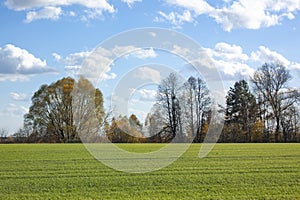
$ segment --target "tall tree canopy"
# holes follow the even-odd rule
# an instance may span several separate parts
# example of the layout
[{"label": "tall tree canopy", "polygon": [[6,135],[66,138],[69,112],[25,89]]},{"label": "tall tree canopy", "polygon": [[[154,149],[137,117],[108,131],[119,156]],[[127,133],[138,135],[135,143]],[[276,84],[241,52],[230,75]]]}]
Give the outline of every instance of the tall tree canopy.
[{"label": "tall tree canopy", "polygon": [[285,111],[295,104],[299,99],[299,91],[295,89],[288,88],[288,82],[292,78],[289,72],[283,65],[279,64],[275,64],[271,63],[271,64],[266,63],[255,72],[251,80],[254,86],[254,90],[257,94],[263,98],[263,103],[268,106],[269,106],[272,112],[272,116],[275,120],[276,125],[275,126],[275,141],[277,142],[279,141],[280,125],[281,116],[283,116]]},{"label": "tall tree canopy", "polygon": [[[73,78],[67,77],[69,78],[63,78],[49,85],[42,85],[34,94],[32,98],[32,105],[30,106],[29,113],[25,115],[24,122],[24,129],[30,131],[32,136],[39,138],[43,141],[64,142],[70,142],[75,140],[79,140],[77,129],[74,119],[73,110],[74,112],[72,101],[73,99],[72,92],[76,83]],[[77,90],[81,88],[82,91],[93,91],[92,95],[94,96],[94,110],[97,117],[104,116],[103,105],[103,99],[101,91],[99,89],[95,89],[88,80],[82,78],[78,81]],[[80,107],[82,108],[86,107],[87,99],[82,99]]]},{"label": "tall tree canopy", "polygon": [[200,142],[204,139],[202,136],[203,130],[205,123],[209,121],[210,114],[211,108],[211,101],[210,93],[207,87],[205,82],[200,78],[196,78],[192,76],[184,83],[183,87],[182,98],[181,98],[184,102],[183,106],[184,108],[184,116],[186,124],[188,129],[188,133],[189,139],[193,138],[194,142]]},{"label": "tall tree canopy", "polygon": [[179,79],[176,75],[175,73],[171,73],[168,77],[164,79],[158,87],[158,92],[157,101],[161,108],[165,113],[166,119],[167,131],[170,132],[172,138],[173,138],[178,134],[182,134],[182,130],[181,115],[182,115],[181,110],[179,99],[180,91],[180,83]]},{"label": "tall tree canopy", "polygon": [[[205,82],[200,78],[196,78],[192,76],[185,82],[181,82],[179,78],[176,74],[172,73],[169,76],[162,80],[162,81],[158,88],[157,102],[155,112],[156,114],[156,118],[161,118],[165,119],[162,127],[161,123],[157,123],[157,119],[151,119],[151,115],[147,120],[153,125],[160,125],[160,129],[155,128],[150,130],[161,130],[158,134],[164,135],[165,132],[170,133],[171,137],[170,138],[177,136],[177,142],[191,141],[198,142],[202,141],[207,131],[207,127],[210,120],[211,108],[211,98]],[[158,114],[162,117],[157,116]]]},{"label": "tall tree canopy", "polygon": [[[254,95],[250,91],[248,84],[244,79],[235,83],[233,88],[231,86],[226,97],[226,104],[225,121],[227,126],[235,127],[234,130],[229,130],[232,132],[239,132],[244,133],[244,141],[250,141],[250,133],[256,119],[256,100]],[[239,128],[241,130],[235,130]]]}]

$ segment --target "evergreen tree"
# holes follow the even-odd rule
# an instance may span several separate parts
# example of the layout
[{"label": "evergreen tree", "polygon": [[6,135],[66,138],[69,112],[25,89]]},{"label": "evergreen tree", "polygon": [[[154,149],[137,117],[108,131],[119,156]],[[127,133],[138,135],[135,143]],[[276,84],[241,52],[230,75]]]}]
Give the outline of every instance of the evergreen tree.
[{"label": "evergreen tree", "polygon": [[255,122],[257,110],[255,96],[250,92],[248,84],[244,79],[235,83],[233,88],[231,87],[226,97],[226,106],[225,121],[227,126],[231,127],[235,127],[234,130],[229,130],[234,137],[233,137],[235,141],[230,142],[249,142],[251,138],[250,136],[252,128]]}]

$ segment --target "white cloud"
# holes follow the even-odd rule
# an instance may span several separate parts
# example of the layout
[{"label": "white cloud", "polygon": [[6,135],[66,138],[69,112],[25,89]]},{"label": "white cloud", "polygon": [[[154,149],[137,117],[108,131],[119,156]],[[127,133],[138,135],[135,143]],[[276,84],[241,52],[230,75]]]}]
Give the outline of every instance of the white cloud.
[{"label": "white cloud", "polygon": [[[119,52],[115,49],[110,51],[106,49],[102,48],[97,48],[96,51],[84,51],[80,52],[72,53],[65,57],[63,57],[57,53],[52,54],[56,61],[65,65],[65,69],[66,73],[70,76],[75,76],[82,75],[95,83],[101,76],[101,80],[115,79],[117,75],[113,73],[109,73],[111,69],[110,65],[113,63],[112,56],[114,55],[114,51]],[[107,66],[106,70],[100,67],[99,63],[101,63],[101,66]],[[83,65],[86,68],[82,68]],[[119,47],[116,48],[119,49]]]},{"label": "white cloud", "polygon": [[11,92],[10,95],[11,98],[16,101],[27,101],[28,100],[28,96],[24,93],[21,93]]},{"label": "white cloud", "polygon": [[174,45],[173,44],[173,48],[171,52],[177,55],[186,56],[190,53],[190,49],[181,47],[182,46]]},{"label": "white cloud", "polygon": [[194,20],[190,11],[186,10],[181,14],[180,14],[176,12],[170,12],[169,14],[163,13],[165,12],[160,11],[157,13],[161,16],[154,19],[155,22],[162,22],[167,21],[171,23],[171,24],[175,26],[175,28],[181,28],[181,24],[182,25],[185,23],[190,23],[194,21]]},{"label": "white cloud", "polygon": [[194,71],[196,66],[205,77],[213,78],[214,71],[210,71],[214,66],[219,71],[223,79],[229,79],[234,80],[244,78],[248,78],[253,75],[258,63],[262,64],[266,63],[281,63],[286,67],[291,70],[296,70],[298,74],[300,70],[300,63],[294,62],[287,59],[283,55],[264,46],[260,46],[258,50],[254,51],[249,54],[244,53],[242,47],[234,44],[230,44],[222,42],[216,44],[214,48],[203,48],[196,51],[198,54],[197,59],[188,56],[196,52],[193,50],[175,45],[173,47],[172,53],[179,55],[182,55],[188,60],[189,64],[187,64],[185,70]]},{"label": "white cloud", "polygon": [[222,60],[219,60],[213,59],[213,61],[217,69],[221,72],[228,78],[230,77],[233,78],[247,78],[253,75],[253,74],[255,70],[247,64],[246,63],[234,62],[230,62]]},{"label": "white cloud", "polygon": [[128,54],[132,53],[137,50],[140,49],[133,46],[129,45],[130,46],[116,46],[111,50],[105,50],[108,52],[104,52],[104,49],[102,50],[101,51],[102,54],[105,54],[105,56],[111,56],[113,55],[117,57],[127,56]]},{"label": "white cloud", "polygon": [[11,104],[6,105],[6,107],[4,109],[0,110],[0,115],[3,116],[22,116],[27,113],[28,113],[28,108],[27,108],[23,106],[19,106],[15,104],[9,103]]},{"label": "white cloud", "polygon": [[143,101],[155,101],[156,99],[157,92],[156,90],[144,89],[139,89],[141,90],[136,90],[136,91],[140,96],[140,100]]},{"label": "white cloud", "polygon": [[[116,46],[110,50],[103,48],[98,48],[94,51],[86,51],[73,53],[65,57],[63,57],[57,53],[52,54],[56,61],[65,65],[65,69],[68,75],[73,76],[82,75],[87,78],[88,78],[93,82],[99,79],[104,80],[114,79],[118,76],[114,73],[110,73],[111,69],[111,65],[112,65],[115,58],[122,57],[128,58],[130,55],[140,59],[153,58],[157,56],[153,48],[145,49],[137,48],[133,46]],[[84,68],[81,66],[84,65]],[[98,64],[101,63],[101,65]]]},{"label": "white cloud", "polygon": [[69,11],[68,14],[68,16],[75,17],[76,15],[77,14],[73,11]]},{"label": "white cloud", "polygon": [[36,11],[31,11],[26,14],[26,18],[25,22],[28,23],[29,23],[35,20],[45,19],[58,20],[59,18],[62,14],[62,9],[59,7],[55,7],[47,6],[49,7],[45,7],[40,10]]},{"label": "white cloud", "polygon": [[208,13],[214,9],[213,7],[208,4],[205,0],[167,0],[165,1],[171,5],[173,5],[185,8],[186,9],[192,11],[197,15],[199,15],[203,14]]},{"label": "white cloud", "polygon": [[242,47],[236,45],[232,45],[225,43],[217,43],[214,49],[206,49],[208,55],[220,72],[224,74],[227,78],[231,77],[235,77],[239,78],[252,76],[254,72],[254,68],[248,64],[252,62],[257,62],[262,64],[267,63],[278,63],[282,64],[286,67],[291,70],[300,70],[300,63],[290,61],[281,54],[275,51],[273,51],[268,48],[264,46],[260,46],[256,51],[251,52],[251,55],[244,54],[242,48]]},{"label": "white cloud", "polygon": [[268,48],[264,46],[260,46],[259,48],[260,49],[256,51],[251,53],[251,56],[252,60],[261,62],[263,63],[270,62],[283,64],[284,66],[288,67],[291,63],[290,61],[280,54],[274,51],[272,51]]},{"label": "white cloud", "polygon": [[248,55],[244,54],[241,47],[236,45],[230,45],[226,43],[218,43],[215,45],[214,52],[214,56],[221,58],[228,61],[238,61],[238,60],[242,61],[246,61],[249,59]]},{"label": "white cloud", "polygon": [[8,8],[19,11],[24,10],[28,10],[28,9],[44,7],[51,6],[69,6],[74,5],[74,4],[83,6],[88,8],[101,9],[105,10],[109,12],[113,12],[115,11],[112,5],[111,5],[105,0],[92,0],[94,1],[86,0],[62,0],[58,1],[48,0],[28,0],[24,1],[16,0],[5,0],[5,4]]},{"label": "white cloud", "polygon": [[272,8],[275,11],[279,11],[284,10],[288,13],[293,12],[299,10],[300,6],[300,1],[298,0],[279,0],[275,1],[271,1],[273,2],[269,4]]},{"label": "white cloud", "polygon": [[[30,22],[37,19],[58,19],[61,14],[64,10],[57,10],[61,7],[65,7],[75,5],[79,5],[84,7],[83,12],[85,16],[80,16],[85,19],[94,18],[102,15],[103,12],[114,13],[115,11],[114,7],[105,0],[62,0],[58,1],[50,0],[28,0],[24,1],[16,0],[6,0],[5,5],[10,9],[17,11],[27,11],[27,17],[26,22]],[[72,12],[70,16],[76,16],[76,12]]]},{"label": "white cloud", "polygon": [[140,59],[154,58],[158,56],[157,55],[154,50],[153,48],[148,48],[150,49],[143,49],[136,51],[135,52],[130,55],[132,55]]},{"label": "white cloud", "polygon": [[130,7],[131,8],[135,2],[142,2],[142,0],[121,0],[122,2],[127,3],[128,7]]},{"label": "white cloud", "polygon": [[243,53],[242,47],[235,45],[231,45],[223,42],[221,43],[217,43],[214,48],[215,49],[206,49],[208,55],[214,64],[216,68],[220,71],[226,76],[237,77],[241,78],[242,77],[247,77],[251,76],[254,72],[254,71],[255,70],[245,63],[249,58],[249,56]]},{"label": "white cloud", "polygon": [[[210,71],[214,66],[219,71],[223,79],[230,79],[234,80],[243,78],[247,78],[252,75],[257,67],[257,63],[263,64],[267,62],[268,63],[280,63],[287,67],[288,69],[293,70],[300,71],[300,63],[294,62],[287,59],[283,55],[264,46],[260,46],[257,51],[253,51],[249,54],[244,53],[242,47],[234,44],[230,44],[223,42],[221,42],[216,44],[214,48],[203,48],[196,51],[176,45],[173,46],[173,50],[171,52],[178,55],[182,55],[186,58],[189,63],[186,66],[185,70],[193,71],[196,69],[193,67],[197,67],[200,71],[206,77],[212,78],[214,72]],[[195,59],[195,56],[189,58],[189,56],[196,52],[198,53],[197,59]]]},{"label": "white cloud", "polygon": [[254,61],[262,63],[262,64],[267,63],[276,63],[281,64],[291,71],[293,73],[297,73],[299,77],[300,71],[300,63],[299,63],[292,61],[291,61],[286,58],[281,54],[275,51],[273,51],[268,48],[264,46],[260,46],[258,50],[254,52],[251,53],[251,59]]},{"label": "white cloud", "polygon": [[154,32],[149,32],[149,33],[152,37],[156,37],[157,34]]},{"label": "white cloud", "polygon": [[68,75],[68,76],[75,77],[79,75],[79,72],[81,68],[81,65],[74,65],[70,66],[65,66],[65,70]]},{"label": "white cloud", "polygon": [[[196,66],[200,66],[204,73],[210,73],[210,69],[214,66],[216,67],[224,78],[228,79],[247,78],[255,72],[254,67],[248,64],[254,62],[281,62],[290,69],[294,69],[296,70],[300,69],[300,64],[290,61],[280,54],[261,45],[258,50],[253,52],[249,55],[243,52],[242,47],[234,44],[229,44],[222,42],[216,44],[214,48],[204,48],[197,51],[199,59],[195,60],[189,60],[190,64],[197,63]],[[65,70],[70,75],[82,75],[91,80],[107,80],[116,78],[117,74],[110,72],[113,63],[113,59],[120,56],[126,56],[131,55],[141,59],[151,57],[155,57],[157,56],[155,52],[152,48],[148,49],[140,49],[133,46],[117,46],[109,50],[102,48],[95,49],[98,52],[90,52],[88,51],[73,53],[68,56],[64,57],[56,53],[53,54],[54,58],[58,61],[65,64]],[[148,80],[159,84],[161,80],[161,76],[160,72],[150,67],[139,67],[135,72],[134,77],[143,80]],[[174,45],[172,53],[183,55],[188,59],[191,53],[189,49]],[[82,62],[85,61],[85,68],[82,68]],[[97,64],[101,62],[101,66]],[[107,67],[104,70],[103,67]]]},{"label": "white cloud", "polygon": [[0,82],[5,81],[9,81],[14,82],[19,81],[23,82],[21,81],[28,81],[31,79],[28,76],[19,74],[1,74],[0,72]]},{"label": "white cloud", "polygon": [[232,5],[228,7],[224,7],[220,9],[216,9],[210,13],[210,16],[214,18],[217,23],[221,24],[225,31],[230,31],[234,28],[258,29],[262,27],[267,27],[279,24],[280,15],[279,17],[276,13],[273,14],[267,10],[271,11],[268,5],[270,1],[269,0],[255,1],[239,0],[241,1],[236,1],[232,3]]},{"label": "white cloud", "polygon": [[45,60],[42,61],[40,58],[36,58],[35,56],[24,49],[22,49],[11,44],[8,44],[3,47],[0,47],[0,81],[7,80],[15,81],[18,80],[27,80],[29,79],[24,76],[39,74],[52,72],[56,72],[55,70],[47,66],[47,64]]},{"label": "white cloud", "polygon": [[138,68],[138,69],[135,74],[135,77],[143,80],[150,80],[154,82],[155,83],[159,84],[161,80],[161,77],[160,72],[154,69],[147,67],[142,67]]},{"label": "white cloud", "polygon": [[[237,28],[258,29],[264,27],[268,27],[280,24],[281,21],[286,18],[290,20],[295,19],[295,13],[300,10],[300,0],[264,0],[256,1],[246,0],[224,1],[224,5],[220,7],[213,7],[203,0],[165,0],[168,4],[179,7],[188,11],[192,12],[193,18],[198,17],[200,15],[207,15],[213,18],[216,22],[222,26],[225,31],[230,31]],[[174,12],[170,12],[174,15],[165,15],[165,19],[167,16],[169,20],[173,25],[176,18]]]},{"label": "white cloud", "polygon": [[109,50],[102,48],[98,48],[94,51],[90,52],[81,52],[72,54],[66,57],[65,61],[70,64],[72,65],[76,65],[85,66],[80,68],[79,75],[81,75],[87,78],[91,81],[96,84],[100,77],[102,81],[110,79],[113,79],[117,76],[114,74],[109,74],[109,73],[111,69],[111,65],[113,62],[113,50]]},{"label": "white cloud", "polygon": [[90,56],[91,52],[89,51],[82,51],[84,52],[79,52],[73,53],[64,58],[63,61],[66,65],[81,65],[84,60]]},{"label": "white cloud", "polygon": [[118,76],[114,73],[109,73],[111,74],[105,73],[101,76],[101,80],[103,81],[104,80],[112,80],[116,78]]},{"label": "white cloud", "polygon": [[59,62],[62,58],[61,55],[60,55],[56,53],[52,53],[52,57],[53,56],[55,60]]},{"label": "white cloud", "polygon": [[300,73],[300,63],[292,62],[289,68],[292,70],[298,70],[298,73]]},{"label": "white cloud", "polygon": [[[204,48],[203,51],[197,60],[191,60],[191,64],[195,66],[199,66],[201,69],[201,73],[204,73],[205,78],[210,78],[214,79],[215,78],[213,74],[211,74],[216,72],[210,71],[215,67],[219,71],[223,79],[227,79],[246,78],[252,75],[254,71],[254,69],[250,67],[247,63],[249,60],[249,56],[243,53],[242,47],[235,45],[231,45],[223,42],[221,43],[217,43],[214,48]],[[188,54],[188,49],[185,50],[178,47],[173,49],[180,52],[183,51],[183,53]],[[188,64],[187,67],[191,67]]]},{"label": "white cloud", "polygon": [[57,53],[53,53],[52,55],[56,61],[65,65],[65,70],[68,75],[69,76],[73,77],[77,76],[81,68],[82,64],[87,57],[92,53],[88,51],[84,51],[82,52],[78,52],[69,54],[68,56],[64,57]]}]

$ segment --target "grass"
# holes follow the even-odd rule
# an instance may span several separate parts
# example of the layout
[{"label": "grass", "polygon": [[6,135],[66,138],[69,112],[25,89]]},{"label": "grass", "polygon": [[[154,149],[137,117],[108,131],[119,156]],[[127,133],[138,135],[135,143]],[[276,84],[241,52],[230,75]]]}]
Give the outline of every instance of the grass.
[{"label": "grass", "polygon": [[[197,158],[200,147],[198,144],[193,145],[184,155],[171,165],[161,170],[143,174],[131,174],[116,171],[105,166],[93,158],[81,144],[25,144],[23,145],[0,145],[0,199],[300,199],[300,144],[218,144],[206,158],[202,159]],[[148,152],[159,148],[164,145],[156,144],[121,144],[120,147],[133,151]]]}]

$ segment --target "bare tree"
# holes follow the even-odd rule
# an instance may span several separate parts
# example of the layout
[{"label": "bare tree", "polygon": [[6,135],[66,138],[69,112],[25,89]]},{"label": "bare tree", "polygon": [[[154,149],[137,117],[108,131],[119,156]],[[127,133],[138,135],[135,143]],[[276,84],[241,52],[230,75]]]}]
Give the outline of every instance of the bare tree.
[{"label": "bare tree", "polygon": [[0,143],[4,142],[6,137],[8,136],[8,130],[4,128],[1,128],[0,131]]},{"label": "bare tree", "polygon": [[183,94],[185,103],[184,106],[185,110],[184,115],[185,113],[185,120],[187,125],[186,129],[187,128],[188,139],[191,140],[196,136],[196,128],[195,130],[196,125],[195,121],[196,117],[196,112],[195,114],[196,106],[196,96],[197,98],[196,91],[196,87],[197,81],[194,77],[190,77],[186,83],[184,85],[185,92]]},{"label": "bare tree", "polygon": [[171,73],[167,78],[162,81],[158,88],[158,94],[157,99],[158,103],[166,114],[166,123],[168,127],[167,127],[170,133],[171,133],[171,137],[174,138],[177,133],[182,134],[181,112],[181,109],[179,101],[180,85],[180,83],[178,77],[173,73]]},{"label": "bare tree", "polygon": [[254,91],[258,94],[262,96],[264,103],[269,105],[272,111],[272,114],[275,121],[275,131],[274,135],[275,137],[275,142],[279,142],[280,124],[281,117],[286,110],[290,108],[293,104],[299,100],[299,93],[296,89],[292,89],[288,87],[287,83],[291,80],[291,76],[289,72],[283,65],[279,64],[270,64],[266,63],[260,68],[255,72],[251,80],[254,86]]},{"label": "bare tree", "polygon": [[184,91],[182,95],[184,96],[183,101],[183,107],[186,107],[185,112],[185,117],[187,125],[188,133],[190,133],[192,138],[195,138],[195,142],[200,142],[202,139],[201,134],[203,131],[203,127],[206,121],[208,120],[209,116],[211,103],[211,99],[209,93],[209,91],[205,83],[202,79],[193,77],[190,77],[186,83],[184,83]]},{"label": "bare tree", "polygon": [[296,141],[296,136],[298,132],[298,114],[299,114],[296,107],[294,106],[292,106],[285,110],[281,116],[280,122],[281,122],[282,131],[284,140],[284,142],[289,142]]},{"label": "bare tree", "polygon": [[145,127],[144,125],[146,135],[149,136],[153,136],[161,131],[165,124],[165,120],[164,119],[163,114],[161,111],[160,106],[157,105],[159,104],[154,104],[150,111],[147,115],[145,121]]}]

